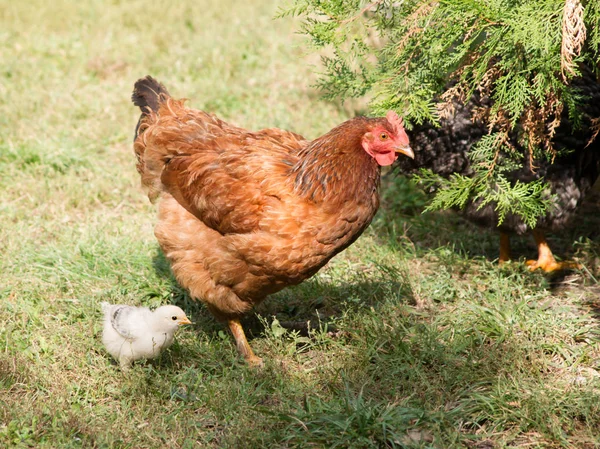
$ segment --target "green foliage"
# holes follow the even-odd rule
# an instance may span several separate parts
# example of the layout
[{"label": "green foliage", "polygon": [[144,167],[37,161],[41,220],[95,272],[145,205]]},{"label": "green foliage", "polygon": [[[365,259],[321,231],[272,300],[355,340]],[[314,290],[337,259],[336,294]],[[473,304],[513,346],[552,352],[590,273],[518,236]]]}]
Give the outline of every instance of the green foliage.
[{"label": "green foliage", "polygon": [[[412,124],[439,121],[438,105],[452,101],[464,102],[475,92],[492,98],[493,104],[485,117],[492,137],[496,132],[516,132],[523,150],[517,152],[503,141],[481,160],[489,165],[489,173],[469,180],[462,175],[440,182],[444,186],[429,208],[464,206],[468,200],[479,199],[496,206],[501,222],[508,212],[520,214],[531,227],[546,210],[549,202],[542,200],[540,183],[528,186],[508,183],[502,172],[528,158],[551,158],[556,156],[551,141],[553,131],[538,122],[555,120],[564,109],[576,125],[580,120],[579,103],[582,99],[568,81],[581,74],[578,64],[586,62],[595,67],[600,46],[600,5],[594,1],[583,2],[583,16],[588,38],[585,46],[577,36],[562,36],[565,0],[410,0],[395,2],[390,0],[360,1],[330,0],[295,0],[285,12],[303,17],[302,32],[308,36],[315,49],[325,49],[328,55],[323,57],[323,74],[318,84],[328,98],[369,97],[371,112],[382,115],[389,109],[395,109]],[[561,46],[566,38],[583,48],[566,52]],[[483,141],[471,151],[480,150],[487,143]],[[499,153],[509,156],[498,159]]]},{"label": "green foliage", "polygon": [[512,183],[503,175],[506,171],[520,167],[510,160],[498,165],[496,149],[501,141],[501,134],[495,133],[483,137],[469,154],[475,172],[470,177],[455,172],[447,179],[437,175],[430,170],[424,169],[414,178],[429,190],[437,190],[437,194],[432,200],[426,209],[430,211],[455,207],[462,209],[471,201],[476,203],[478,210],[492,204],[498,214],[498,225],[502,225],[508,213],[521,216],[527,225],[532,228],[536,225],[537,217],[541,216],[550,206],[552,197],[542,179],[525,183],[518,181]]},{"label": "green foliage", "polygon": [[476,203],[478,210],[492,203],[498,213],[498,226],[503,223],[507,214],[520,215],[531,229],[535,226],[538,216],[545,212],[550,203],[545,193],[546,187],[543,181],[539,180],[528,183],[523,183],[519,181],[512,183],[506,179],[503,175],[499,175],[492,180],[486,181],[480,176],[469,177],[459,174],[453,174],[447,180],[435,175],[429,170],[423,169],[418,179],[426,185],[435,186],[441,184],[441,188],[425,210],[430,211],[441,209],[448,209],[453,207],[464,208],[468,201],[471,200]]}]

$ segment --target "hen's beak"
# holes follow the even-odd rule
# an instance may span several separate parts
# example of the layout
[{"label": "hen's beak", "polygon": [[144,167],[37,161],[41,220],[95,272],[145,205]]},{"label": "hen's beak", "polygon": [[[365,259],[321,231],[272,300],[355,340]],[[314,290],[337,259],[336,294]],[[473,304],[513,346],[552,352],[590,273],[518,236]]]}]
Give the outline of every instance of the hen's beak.
[{"label": "hen's beak", "polygon": [[401,146],[394,148],[395,152],[403,154],[411,158],[413,160],[415,156],[414,153],[412,149],[409,145],[403,145],[405,146]]},{"label": "hen's beak", "polygon": [[183,319],[178,320],[178,324],[181,325],[188,324],[192,324],[192,323],[187,317],[181,318]]}]

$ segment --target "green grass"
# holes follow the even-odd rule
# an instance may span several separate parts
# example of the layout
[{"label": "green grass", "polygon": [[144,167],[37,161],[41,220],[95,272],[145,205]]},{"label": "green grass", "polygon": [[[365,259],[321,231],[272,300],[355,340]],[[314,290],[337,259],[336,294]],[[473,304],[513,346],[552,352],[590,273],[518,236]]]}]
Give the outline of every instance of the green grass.
[{"label": "green grass", "polygon": [[[0,2],[0,305],[0,447],[21,448],[263,448],[360,448],[405,447],[465,448],[540,447],[591,448],[600,446],[600,347],[598,338],[599,220],[583,209],[579,227],[553,238],[559,254],[574,255],[585,265],[581,272],[558,278],[529,273],[520,262],[496,267],[497,237],[447,213],[421,215],[425,199],[405,180],[388,176],[384,182],[382,209],[367,232],[312,279],[267,299],[245,323],[253,337],[251,344],[266,362],[263,370],[251,370],[240,362],[226,330],[213,320],[203,306],[192,302],[175,282],[152,234],[155,212],[142,191],[135,168],[131,140],[138,114],[129,99],[134,80],[149,73],[165,83],[173,95],[189,97],[192,106],[211,110],[227,120],[251,129],[280,126],[314,138],[348,117],[351,111],[321,100],[312,87],[315,57],[304,53],[302,38],[295,34],[298,24],[290,19],[273,20],[278,5],[265,0],[253,2],[54,1]],[[99,302],[106,301],[152,306],[170,302],[183,306],[196,324],[180,332],[176,344],[157,361],[138,364],[125,376],[101,347]],[[281,322],[311,321],[309,334],[283,330]],[[516,239],[515,252],[522,258],[535,252],[528,240]]]}]

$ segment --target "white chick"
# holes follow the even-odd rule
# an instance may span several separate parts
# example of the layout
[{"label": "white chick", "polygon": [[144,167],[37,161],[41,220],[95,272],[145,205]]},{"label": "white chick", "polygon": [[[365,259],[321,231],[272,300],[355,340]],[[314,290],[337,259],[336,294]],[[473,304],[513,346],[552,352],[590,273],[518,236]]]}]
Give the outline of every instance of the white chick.
[{"label": "white chick", "polygon": [[103,301],[102,308],[104,315],[104,321],[102,341],[109,353],[120,363],[121,369],[127,371],[135,360],[154,358],[173,343],[175,332],[182,324],[192,324],[182,309],[176,306],[170,305],[161,306],[153,311],[145,307],[137,307],[125,305],[113,305]]}]

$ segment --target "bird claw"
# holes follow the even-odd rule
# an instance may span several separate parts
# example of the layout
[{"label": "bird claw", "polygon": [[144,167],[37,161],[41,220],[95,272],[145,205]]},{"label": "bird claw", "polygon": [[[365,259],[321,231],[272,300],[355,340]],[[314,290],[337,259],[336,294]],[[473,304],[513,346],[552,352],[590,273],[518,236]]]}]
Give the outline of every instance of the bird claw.
[{"label": "bird claw", "polygon": [[263,368],[264,364],[263,359],[255,355],[251,356],[253,357],[249,357],[245,359],[245,360],[249,367],[254,368]]},{"label": "bird claw", "polygon": [[550,260],[546,259],[538,260],[530,260],[526,261],[526,265],[527,265],[530,271],[534,271],[539,268],[548,273],[557,271],[568,270],[574,270],[582,268],[581,264],[572,261],[568,261],[558,262],[553,259]]},{"label": "bird claw", "polygon": [[131,371],[132,369],[132,365],[130,364],[120,364],[120,368],[123,373],[126,373]]}]

